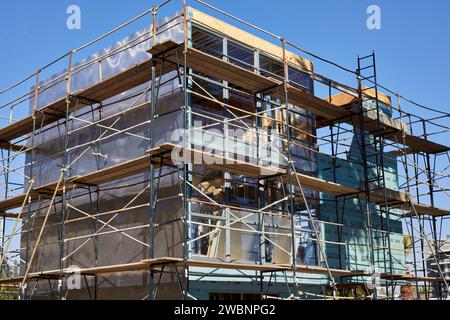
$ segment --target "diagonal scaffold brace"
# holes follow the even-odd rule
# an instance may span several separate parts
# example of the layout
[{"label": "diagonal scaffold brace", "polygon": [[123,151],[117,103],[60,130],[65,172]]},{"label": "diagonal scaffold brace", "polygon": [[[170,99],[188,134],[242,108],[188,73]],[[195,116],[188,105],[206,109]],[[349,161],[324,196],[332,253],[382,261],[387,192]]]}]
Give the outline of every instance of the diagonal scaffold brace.
[{"label": "diagonal scaffold brace", "polygon": [[52,209],[52,207],[59,192],[60,187],[64,179],[65,169],[62,169],[59,179],[49,205],[38,236],[29,261],[28,261],[26,270],[21,283],[20,286],[21,291],[24,292],[28,278],[36,252],[41,240],[49,217]]}]

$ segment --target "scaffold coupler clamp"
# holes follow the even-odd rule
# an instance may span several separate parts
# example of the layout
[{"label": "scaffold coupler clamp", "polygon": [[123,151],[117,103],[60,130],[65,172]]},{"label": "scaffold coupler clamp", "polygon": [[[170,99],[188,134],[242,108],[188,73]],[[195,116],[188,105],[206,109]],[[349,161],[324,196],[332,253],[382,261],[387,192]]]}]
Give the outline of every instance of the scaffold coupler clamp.
[{"label": "scaffold coupler clamp", "polygon": [[406,200],[407,202],[411,202],[412,198],[412,196],[410,192],[406,192],[405,194]]},{"label": "scaffold coupler clamp", "polygon": [[58,288],[59,292],[61,292],[63,285],[63,281],[64,280],[60,279],[58,281]]},{"label": "scaffold coupler clamp", "polygon": [[26,283],[24,284],[20,284],[19,287],[20,294],[19,296],[19,300],[25,300],[25,292],[27,288],[27,284]]},{"label": "scaffold coupler clamp", "polygon": [[334,279],[333,279],[331,280],[330,280],[328,284],[331,289],[333,289],[333,291],[337,290],[336,283]]}]

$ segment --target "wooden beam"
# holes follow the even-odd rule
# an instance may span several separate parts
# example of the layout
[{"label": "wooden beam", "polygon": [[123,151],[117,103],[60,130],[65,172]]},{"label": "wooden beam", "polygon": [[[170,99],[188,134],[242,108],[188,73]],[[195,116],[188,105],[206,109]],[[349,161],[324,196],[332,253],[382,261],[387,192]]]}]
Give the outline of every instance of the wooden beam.
[{"label": "wooden beam", "polygon": [[[446,146],[440,144],[420,137],[409,135],[411,134],[406,134],[405,139],[405,144],[415,151],[415,153],[422,152],[430,154],[439,154],[444,153],[450,151],[450,148]],[[397,132],[395,135],[396,140],[400,143],[402,143],[403,139],[402,133]]]},{"label": "wooden beam", "polygon": [[161,43],[156,43],[156,44],[152,46],[148,52],[153,56],[157,56],[176,48],[182,44],[174,41],[172,39],[168,39],[168,40]]},{"label": "wooden beam", "polygon": [[[23,194],[5,199],[0,201],[0,211],[5,212],[8,210],[17,209],[15,208],[20,208],[20,207],[25,199],[25,194]],[[38,199],[39,195],[37,193],[33,192],[30,195],[30,203],[35,203]]]},{"label": "wooden beam", "polygon": [[[415,277],[414,275],[410,274],[393,274],[391,277],[391,273],[382,273],[381,276],[382,279],[389,280],[393,278],[393,279],[397,281],[418,282],[444,282],[444,279],[439,277]],[[445,278],[445,282],[450,282],[450,278]]]},{"label": "wooden beam", "polygon": [[15,219],[19,216],[18,215],[17,213],[1,212],[0,213],[0,217],[3,218],[11,219]]},{"label": "wooden beam", "polygon": [[291,85],[288,85],[288,95],[289,103],[293,104],[313,113],[324,118],[329,120],[338,119],[342,119],[351,116],[348,112],[333,105],[326,101],[308,93],[301,89],[295,87]]},{"label": "wooden beam", "polygon": [[[407,281],[414,282],[444,282],[444,280],[443,278],[435,277],[413,277]],[[445,278],[445,282],[450,283],[450,278]]]},{"label": "wooden beam", "polygon": [[154,160],[152,161],[158,161],[157,157],[163,154],[168,154],[172,165],[176,165],[172,156],[172,152],[176,152],[180,160],[194,164],[206,165],[215,169],[228,172],[239,175],[263,178],[284,174],[286,171],[280,168],[272,166],[262,166],[241,160],[227,157],[220,154],[213,154],[200,150],[192,149],[188,149],[185,155],[183,148],[174,144],[165,144],[163,145],[148,151],[150,155]]},{"label": "wooden beam", "polygon": [[420,204],[414,204],[414,207],[418,215],[429,215],[437,217],[444,216],[449,216],[450,214],[450,210],[437,208],[432,207],[432,206]]},{"label": "wooden beam", "polygon": [[[136,262],[134,263],[121,264],[117,265],[107,266],[88,268],[84,268],[80,269],[80,274],[85,275],[111,274],[115,273],[124,272],[138,271],[147,269],[147,265],[145,263],[141,262]],[[69,273],[70,270],[65,270],[65,273]]]},{"label": "wooden beam", "polygon": [[[148,269],[148,264],[141,262],[134,263],[130,263],[98,267],[86,268],[81,268],[76,271],[83,275],[111,274],[115,273],[135,271],[145,270]],[[28,280],[39,279],[45,279],[53,277],[58,280],[61,271],[57,270],[51,270],[49,271],[39,272],[35,273],[31,273],[27,276]],[[15,278],[0,279],[0,284],[7,284],[20,283],[24,280],[24,276],[14,277]],[[70,275],[74,273],[74,269],[64,269],[63,272],[64,275]]]},{"label": "wooden beam", "polygon": [[409,155],[418,152],[411,148],[406,148],[405,150],[401,149],[394,150],[387,152],[390,154],[396,157],[400,157],[404,155],[404,154]]},{"label": "wooden beam", "polygon": [[[421,216],[425,216],[427,215],[431,216],[436,217],[450,216],[450,210],[446,209],[435,208],[428,205],[418,204],[414,204],[414,208],[417,213],[417,215]],[[404,218],[415,217],[415,213],[414,215],[413,210],[409,205],[407,207],[411,212],[407,214],[403,215]]]},{"label": "wooden beam", "polygon": [[[136,64],[124,71],[107,78],[87,88],[81,89],[71,95],[75,97],[79,96],[81,100],[77,103],[76,98],[72,98],[69,108],[69,112],[71,113],[87,100],[100,102],[113,97],[128,90],[151,80],[151,60],[146,61]],[[58,120],[65,117],[66,109],[66,98],[63,97],[38,110],[36,117],[36,123],[45,126]],[[33,117],[30,115],[25,118],[18,121],[10,125],[0,129],[0,139],[3,143],[8,142],[32,132],[33,128]],[[167,64],[164,68],[164,73],[175,70],[175,65]],[[157,75],[162,70],[159,70],[161,64],[157,65]],[[17,150],[18,146],[13,148]]]},{"label": "wooden beam", "polygon": [[[120,163],[120,164],[90,173],[83,176],[78,176],[68,177],[66,185],[67,189],[70,190],[81,188],[87,185],[99,185],[121,179],[127,177],[142,173],[149,169],[150,165],[149,156],[143,156],[138,158]],[[38,201],[40,196],[43,197],[50,195],[54,192],[58,182],[53,182],[36,188],[31,192],[28,204],[32,204]],[[20,207],[26,196],[22,194],[5,200],[0,200],[0,211],[6,211]],[[62,186],[60,186],[59,192],[62,192]]]},{"label": "wooden beam", "polygon": [[10,150],[16,152],[23,152],[27,151],[27,150],[26,146],[14,144],[12,144],[8,141],[5,141],[1,140],[0,143],[0,149],[7,150],[7,151]]},{"label": "wooden beam", "polygon": [[[254,93],[258,92],[282,85],[281,81],[269,77],[265,77],[252,71],[230,63],[194,48],[190,47],[187,52],[187,66],[197,71],[216,78],[230,82]],[[182,49],[179,47],[177,56],[174,52],[164,58],[174,64],[183,64],[183,61],[178,58],[182,56]]]},{"label": "wooden beam", "polygon": [[127,161],[104,169],[87,174],[83,176],[79,176],[69,179],[71,184],[80,186],[85,185],[95,185],[95,186],[103,184],[121,179],[135,175],[146,172],[150,169],[150,160],[148,156],[143,156],[138,158]]},{"label": "wooden beam", "polygon": [[[216,260],[189,259],[186,262],[188,266],[195,267],[217,269],[260,271],[265,272],[273,272],[294,271],[294,266],[287,264],[263,264],[247,263],[227,262]],[[171,264],[184,265],[184,260],[180,258],[163,258],[159,259],[144,260],[141,262],[151,265]],[[328,270],[325,268],[315,266],[297,265],[295,269],[297,272],[311,274],[328,274]],[[338,276],[359,276],[368,275],[368,273],[364,271],[350,270],[330,269],[332,274]]]},{"label": "wooden beam", "polygon": [[287,50],[283,50],[281,46],[282,43],[280,38],[279,45],[274,44],[241,29],[237,27],[193,8],[190,8],[191,20],[201,25],[206,27],[214,32],[224,35],[228,38],[244,44],[249,47],[254,48],[262,52],[279,59],[281,61],[284,55],[289,64],[299,67],[304,70],[313,71],[313,63],[307,59]]},{"label": "wooden beam", "polygon": [[[405,194],[394,190],[388,189],[386,189],[386,196],[387,202],[389,207],[395,207],[402,206],[408,203],[407,198]],[[385,197],[384,190],[379,189],[377,190],[372,190],[370,193],[370,199],[375,203],[382,205],[384,205]]]},{"label": "wooden beam", "polygon": [[[297,185],[297,177],[305,190],[306,189],[313,190],[332,195],[336,196],[353,195],[351,194],[358,195],[361,191],[357,189],[349,187],[343,185],[306,175],[298,173],[296,175],[292,172],[291,178],[291,182],[293,185]],[[287,175],[283,176],[283,180],[286,184],[289,179]]]}]

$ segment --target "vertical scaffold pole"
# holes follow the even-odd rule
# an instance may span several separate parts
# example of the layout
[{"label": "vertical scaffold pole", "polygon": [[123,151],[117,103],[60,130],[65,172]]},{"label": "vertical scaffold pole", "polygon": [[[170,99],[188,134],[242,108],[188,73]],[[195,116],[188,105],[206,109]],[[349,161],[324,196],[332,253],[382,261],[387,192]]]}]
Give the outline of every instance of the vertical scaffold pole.
[{"label": "vertical scaffold pole", "polygon": [[[155,258],[155,232],[154,228],[156,209],[154,177],[155,171],[153,159],[154,158],[150,157],[150,175],[149,198],[150,202],[149,209],[149,258],[151,259]],[[156,116],[155,118],[156,108],[156,58],[152,56],[151,77],[151,99],[150,122],[149,134],[150,136],[150,147],[152,150],[155,146],[155,124]],[[152,300],[157,298],[154,293],[155,291],[155,272],[152,264],[149,271],[149,299]],[[156,15],[155,8],[153,8],[152,17],[152,46],[154,46],[156,42]]]},{"label": "vertical scaffold pole", "polygon": [[[368,170],[367,156],[365,138],[366,133],[364,129],[365,128],[364,105],[363,107],[364,98],[362,90],[361,65],[359,55],[358,57],[358,68],[356,72],[357,78],[358,93],[359,111],[359,129],[360,136],[359,141],[360,145],[364,177],[365,206],[367,223],[368,242],[370,261],[372,269],[370,273],[375,273],[375,260],[373,240],[372,225],[372,221],[370,205],[369,175]],[[377,291],[375,287],[373,290],[373,299],[376,300],[377,298]]]},{"label": "vertical scaffold pole", "polygon": [[[189,131],[191,125],[190,116],[190,104],[188,90],[188,74],[189,70],[187,64],[188,60],[187,56],[188,52],[189,30],[188,22],[189,23],[187,8],[187,1],[183,0],[184,40],[183,61],[184,59],[183,82],[183,100],[184,106],[183,110],[184,114],[184,132],[185,136],[184,143],[184,153],[187,157],[187,153],[190,146]],[[185,162],[184,166],[183,189],[183,199],[184,215],[183,219],[184,227],[183,257],[184,263],[185,286],[183,290],[183,299],[187,299],[189,290],[189,267],[188,263],[190,251],[189,249],[190,231],[190,227],[189,223],[190,219],[190,207],[189,203],[190,195],[190,187],[187,181],[190,181],[189,172],[190,164]]]},{"label": "vertical scaffold pole", "polygon": [[[377,134],[374,138],[375,150],[375,154],[379,153],[380,160],[377,169],[377,177],[379,178],[381,170],[381,174],[383,193],[383,204],[380,204],[380,211],[381,221],[383,221],[383,208],[386,215],[386,234],[389,263],[390,282],[391,294],[390,293],[391,299],[395,299],[395,288],[393,264],[390,234],[390,209],[388,206],[388,201],[385,171],[384,148],[384,139],[382,135],[381,120],[379,96],[377,78],[376,59],[375,52],[372,52],[373,78],[374,82],[375,98],[377,121]],[[385,257],[386,248],[385,247],[385,243],[383,240],[383,257]],[[376,141],[377,137],[379,141],[379,150],[377,150],[377,145]],[[384,235],[384,230],[381,230],[382,234]],[[378,185],[381,183],[377,180]],[[388,284],[385,288],[389,288]],[[387,296],[389,296],[389,292],[387,292]],[[378,158],[376,162],[378,163]]]},{"label": "vertical scaffold pole", "polygon": [[61,217],[59,235],[60,233],[60,258],[59,275],[57,291],[57,297],[59,301],[63,299],[64,280],[65,276],[64,271],[64,261],[65,239],[65,221],[68,214],[67,189],[67,180],[69,176],[68,169],[69,159],[68,152],[70,133],[69,126],[70,120],[71,90],[72,70],[74,50],[69,53],[69,61],[68,72],[66,82],[66,106],[64,127],[65,133],[64,132],[63,159],[62,169],[63,171],[62,194]]},{"label": "vertical scaffold pole", "polygon": [[[403,164],[406,182],[406,190],[408,194],[411,194],[411,180],[409,172],[409,166],[407,153],[406,136],[407,133],[406,130],[402,130],[402,139],[401,144],[403,145],[402,152]],[[409,219],[411,231],[411,243],[412,247],[413,261],[414,275],[417,280],[418,277],[416,248],[415,239],[414,220],[412,216]],[[401,96],[397,93],[397,107],[400,117],[400,122],[403,123],[403,114],[401,106]],[[416,295],[416,299],[419,299],[419,286],[418,281],[415,281]],[[409,257],[405,257],[406,259]]]},{"label": "vertical scaffold pole", "polygon": [[[429,192],[429,196],[431,207],[435,208],[434,189],[434,184],[431,165],[431,158],[429,153],[425,153],[425,169],[427,176],[427,180]],[[439,258],[440,256],[439,250],[440,252],[440,243],[438,234],[437,229],[437,221],[435,215],[432,218],[432,229],[434,244],[435,255],[438,257],[437,263],[441,263]],[[439,280],[436,285],[438,293],[437,294],[439,300],[443,299],[441,282],[440,284]],[[427,142],[428,136],[427,128],[425,120],[422,120],[424,138]],[[440,265],[436,267],[440,270]]]},{"label": "vertical scaffold pole", "polygon": [[[39,88],[39,84],[41,69],[38,69],[36,73],[35,91],[34,98],[32,117],[33,123],[33,127],[31,137],[31,154],[30,169],[30,173],[29,177],[32,183],[34,183],[34,165],[36,148],[36,144],[37,118],[38,108]],[[25,270],[28,266],[29,246],[31,234],[31,230],[30,226],[31,224],[31,220],[27,220],[26,237],[25,262]],[[21,299],[26,299],[26,283],[23,288],[20,289],[19,297],[22,296]],[[6,192],[8,192],[7,187],[6,188]],[[6,182],[6,187],[8,185]],[[27,219],[31,219],[30,217]]]},{"label": "vertical scaffold pole", "polygon": [[300,180],[297,174],[295,162],[292,158],[291,145],[292,141],[291,128],[291,120],[289,104],[289,93],[288,80],[289,82],[288,71],[289,71],[286,56],[286,42],[283,37],[282,42],[283,55],[284,73],[284,85],[286,114],[287,135],[288,157],[288,171],[287,169],[289,188],[289,195],[291,199],[291,211],[292,221],[291,228],[293,243],[292,241],[293,253],[293,263],[295,284],[297,289],[298,289],[296,266],[295,222],[295,188],[292,182],[292,177],[293,175],[300,190],[301,196],[305,204],[306,210],[315,236],[320,257],[321,257],[326,268],[328,277],[330,281],[328,284],[332,290],[333,296],[333,300],[336,300],[336,282],[329,266],[328,260],[323,247],[320,233],[316,225],[306,196]]},{"label": "vertical scaffold pole", "polygon": [[39,87],[39,83],[41,70],[39,69],[36,73],[36,78],[35,89],[34,100],[32,116],[33,123],[33,127],[31,137],[31,151],[30,172],[30,179],[33,180],[34,178],[34,165],[36,149],[36,138],[37,122],[36,124],[37,118],[38,109]]},{"label": "vertical scaffold pole", "polygon": [[[419,154],[413,153],[414,182],[414,185],[416,200],[417,203],[421,203],[420,197],[419,168],[418,164],[419,162]],[[425,251],[424,238],[421,232],[419,230],[420,250],[420,260],[422,264],[422,271],[424,276],[426,276],[427,270],[425,255]],[[410,135],[414,137],[413,121],[412,116],[410,113],[408,116],[409,121]],[[428,287],[428,282],[424,281],[425,300],[429,300],[430,294]],[[422,223],[422,219],[420,215],[419,217],[416,217],[420,229]]]},{"label": "vertical scaffold pole", "polygon": [[296,251],[295,224],[295,196],[294,185],[291,180],[292,180],[292,174],[293,172],[291,166],[295,166],[295,162],[293,161],[290,147],[292,141],[291,130],[291,119],[289,106],[288,89],[288,69],[286,57],[286,43],[285,38],[281,39],[282,43],[283,57],[283,89],[285,105],[285,132],[287,140],[287,144],[286,145],[287,149],[288,167],[287,165],[288,185],[288,203],[289,213],[291,217],[291,254],[293,273],[296,288],[298,293],[297,274]]}]

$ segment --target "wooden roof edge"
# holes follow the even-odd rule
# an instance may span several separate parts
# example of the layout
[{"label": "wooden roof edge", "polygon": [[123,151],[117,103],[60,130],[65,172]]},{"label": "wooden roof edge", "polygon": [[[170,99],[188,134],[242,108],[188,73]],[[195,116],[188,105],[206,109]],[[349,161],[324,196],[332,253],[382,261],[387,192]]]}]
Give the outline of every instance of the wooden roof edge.
[{"label": "wooden roof edge", "polygon": [[[279,45],[274,44],[255,35],[241,29],[224,21],[193,8],[189,6],[189,12],[190,18],[202,25],[203,25],[214,31],[224,35],[231,39],[245,44],[246,46],[260,50],[265,53],[281,59],[283,58],[283,50],[281,46],[281,40]],[[286,58],[287,62],[295,66],[298,66],[312,72],[315,66],[312,61],[288,50],[286,50]]]},{"label": "wooden roof edge", "polygon": [[[342,107],[347,106],[352,104],[358,100],[358,97],[357,97],[345,92],[341,92],[339,93],[323,99],[326,100],[335,105],[339,107]],[[383,93],[378,91],[378,101],[382,102],[392,108],[392,104],[391,97]],[[367,87],[362,90],[369,98],[375,99],[375,93],[373,89],[368,89]]]}]

